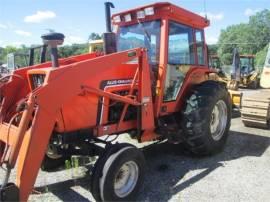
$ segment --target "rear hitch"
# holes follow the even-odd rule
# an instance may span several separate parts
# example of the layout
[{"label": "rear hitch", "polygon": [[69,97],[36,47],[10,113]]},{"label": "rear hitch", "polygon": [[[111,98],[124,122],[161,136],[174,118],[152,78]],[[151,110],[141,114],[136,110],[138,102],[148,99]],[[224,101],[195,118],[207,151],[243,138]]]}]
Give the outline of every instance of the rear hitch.
[{"label": "rear hitch", "polygon": [[19,201],[19,188],[13,183],[7,183],[5,186],[0,189],[0,202]]}]

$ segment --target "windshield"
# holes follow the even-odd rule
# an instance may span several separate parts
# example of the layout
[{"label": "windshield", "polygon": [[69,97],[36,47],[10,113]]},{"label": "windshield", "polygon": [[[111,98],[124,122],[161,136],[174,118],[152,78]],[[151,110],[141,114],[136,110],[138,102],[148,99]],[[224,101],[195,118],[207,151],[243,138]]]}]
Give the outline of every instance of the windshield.
[{"label": "windshield", "polygon": [[14,71],[14,70],[22,67],[26,67],[28,64],[28,62],[29,58],[28,60],[29,55],[27,54],[12,54],[8,55],[7,67],[9,71]]},{"label": "windshield", "polygon": [[117,45],[118,51],[122,51],[126,50],[140,47],[144,47],[147,48],[148,52],[148,56],[151,64],[158,64],[159,62],[160,39],[160,21],[158,20],[159,21],[155,21],[140,23],[140,22],[137,24],[129,26],[121,27],[120,28],[118,35],[118,40]]},{"label": "windshield", "polygon": [[255,70],[253,66],[253,60],[252,58],[244,57],[242,58],[240,58],[241,69],[241,73],[249,73]]}]

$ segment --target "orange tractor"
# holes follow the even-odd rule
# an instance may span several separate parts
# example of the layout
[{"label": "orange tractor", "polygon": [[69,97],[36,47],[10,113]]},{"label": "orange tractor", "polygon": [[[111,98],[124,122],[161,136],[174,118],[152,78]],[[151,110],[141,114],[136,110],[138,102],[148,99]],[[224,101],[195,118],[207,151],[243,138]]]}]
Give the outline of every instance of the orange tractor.
[{"label": "orange tractor", "polygon": [[[145,161],[142,152],[133,145],[126,143],[113,143],[105,137],[127,133],[134,134],[139,142],[165,140],[175,144],[182,142],[196,155],[209,155],[221,150],[227,140],[231,117],[231,101],[225,85],[214,80],[216,72],[208,68],[207,55],[204,33],[204,28],[209,25],[209,21],[187,10],[168,3],[157,3],[130,10],[110,16],[111,3],[106,2],[107,31],[104,35],[104,54],[91,53],[58,60],[57,46],[64,42],[64,34],[52,33],[42,36],[43,41],[51,51],[51,62],[15,70],[8,81],[1,86],[0,137],[0,164],[6,168],[6,175],[2,176],[1,201],[26,201],[32,191],[39,169],[49,170],[62,163],[64,159],[73,154],[80,155],[99,156],[92,173],[90,190],[97,201],[112,201],[117,200],[128,201],[134,199],[143,182]],[[9,182],[10,174],[16,163],[16,183]],[[111,19],[116,32],[111,32]]]}]

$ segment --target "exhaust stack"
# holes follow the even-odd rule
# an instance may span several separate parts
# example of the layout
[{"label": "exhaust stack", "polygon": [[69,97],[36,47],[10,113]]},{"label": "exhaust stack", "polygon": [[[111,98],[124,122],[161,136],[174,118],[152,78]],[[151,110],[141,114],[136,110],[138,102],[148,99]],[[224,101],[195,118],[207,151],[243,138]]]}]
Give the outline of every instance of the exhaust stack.
[{"label": "exhaust stack", "polygon": [[111,8],[115,8],[113,4],[114,3],[109,2],[105,2],[105,11],[106,27],[106,31],[103,35],[103,39],[104,43],[103,47],[104,51],[105,54],[109,54],[117,52],[116,47],[116,37],[115,33],[112,32],[111,21]]}]

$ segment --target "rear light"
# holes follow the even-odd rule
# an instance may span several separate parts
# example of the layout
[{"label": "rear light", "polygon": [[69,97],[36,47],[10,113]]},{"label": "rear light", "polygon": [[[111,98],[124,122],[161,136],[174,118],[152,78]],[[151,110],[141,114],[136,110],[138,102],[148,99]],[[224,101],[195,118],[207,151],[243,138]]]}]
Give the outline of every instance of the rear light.
[{"label": "rear light", "polygon": [[132,14],[126,14],[124,17],[125,22],[130,22],[132,20],[131,15]]},{"label": "rear light", "polygon": [[145,12],[143,11],[138,11],[137,14],[137,19],[141,19],[145,18]]},{"label": "rear light", "polygon": [[121,18],[120,15],[118,15],[113,18],[114,23],[120,23],[121,22]]},{"label": "rear light", "polygon": [[144,11],[146,16],[154,15],[154,7],[147,7],[149,8],[145,8]]}]

